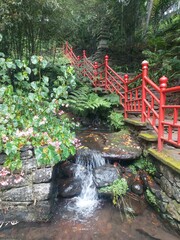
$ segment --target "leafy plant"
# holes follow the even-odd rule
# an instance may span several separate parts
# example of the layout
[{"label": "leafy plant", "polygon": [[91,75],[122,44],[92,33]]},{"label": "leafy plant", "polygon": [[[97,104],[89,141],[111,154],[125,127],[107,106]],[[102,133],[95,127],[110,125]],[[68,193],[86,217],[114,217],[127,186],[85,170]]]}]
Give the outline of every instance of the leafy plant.
[{"label": "leafy plant", "polygon": [[108,119],[109,117],[110,124],[112,128],[116,130],[120,130],[124,125],[124,117],[122,113],[117,113],[119,112],[112,111],[109,116]]},{"label": "leafy plant", "polygon": [[[67,159],[69,155],[75,154],[75,147],[79,145],[79,143],[72,131],[73,125],[67,118],[63,117],[63,112],[58,109],[62,103],[61,97],[66,98],[68,94],[67,89],[72,86],[66,81],[67,77],[62,75],[61,81],[61,85],[57,87],[53,87],[50,93],[50,85],[48,77],[39,75],[39,81],[27,82],[26,81],[28,92],[21,88],[25,80],[23,79],[20,84],[17,84],[16,91],[15,93],[14,90],[13,85],[3,86],[0,89],[0,152],[5,152],[7,156],[5,163],[5,166],[10,168],[12,171],[16,169],[21,168],[22,164],[20,157],[20,149],[26,145],[31,145],[35,148],[34,152],[38,165],[53,165],[59,161]],[[37,64],[37,59],[35,56],[32,58],[33,64]],[[67,74],[68,69],[64,69],[63,75]],[[5,70],[4,74],[6,74]]]},{"label": "leafy plant", "polygon": [[157,204],[155,196],[148,188],[146,191],[146,198],[149,203],[154,206],[157,206]]},{"label": "leafy plant", "polygon": [[115,106],[119,106],[119,96],[117,94],[111,93],[112,94],[105,95],[103,98],[111,103],[111,105]]},{"label": "leafy plant", "polygon": [[128,188],[128,185],[126,179],[123,178],[115,180],[111,186],[104,187],[100,189],[100,192],[111,192],[113,195],[113,203],[114,205],[118,205],[119,199],[120,198],[124,196],[127,192]]},{"label": "leafy plant", "polygon": [[76,90],[71,93],[68,98],[66,102],[67,103],[68,103],[73,112],[77,113],[82,116],[86,116],[88,113],[88,112],[92,111],[93,112],[98,110],[96,109],[105,108],[110,108],[111,104],[110,102],[101,97],[100,97],[95,93],[87,86],[83,86]]},{"label": "leafy plant", "polygon": [[132,171],[132,172],[136,174],[137,172],[137,170],[144,170],[150,174],[153,175],[155,174],[157,170],[156,169],[156,168],[153,163],[142,157],[139,159],[134,161],[132,165],[129,166],[129,167]]}]

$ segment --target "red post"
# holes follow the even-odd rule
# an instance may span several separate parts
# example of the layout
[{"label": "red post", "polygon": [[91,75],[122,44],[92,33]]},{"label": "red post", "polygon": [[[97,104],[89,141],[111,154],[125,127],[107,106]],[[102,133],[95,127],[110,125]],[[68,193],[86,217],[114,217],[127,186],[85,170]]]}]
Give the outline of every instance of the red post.
[{"label": "red post", "polygon": [[109,89],[108,88],[108,62],[109,58],[107,54],[105,57],[105,59],[104,63],[105,67],[104,72],[105,70],[105,90]]},{"label": "red post", "polygon": [[65,49],[65,55],[69,54],[68,53],[68,42],[66,40]]},{"label": "red post", "polygon": [[98,86],[97,81],[97,77],[98,73],[97,68],[98,70],[98,64],[96,61],[94,64],[94,76],[93,83],[96,88]]},{"label": "red post", "polygon": [[83,76],[86,76],[86,67],[85,69],[86,61],[85,63],[86,59],[85,61],[86,57],[86,52],[87,51],[83,50],[83,68],[82,73],[83,71]]},{"label": "red post", "polygon": [[[70,50],[70,54],[71,62],[72,64],[72,61],[73,57],[72,59],[73,53],[73,48],[71,46]],[[74,66],[74,61],[73,64]]]},{"label": "red post", "polygon": [[146,97],[146,93],[145,89],[146,83],[145,77],[148,77],[148,66],[149,64],[145,59],[142,63],[142,102],[141,117],[141,121],[144,122],[146,121],[145,115],[144,114],[146,109],[145,102]]},{"label": "red post", "polygon": [[128,116],[128,112],[127,114],[128,107],[127,103],[128,99],[128,81],[129,77],[128,74],[125,74],[124,77],[124,118],[126,119]]},{"label": "red post", "polygon": [[165,111],[163,107],[164,107],[166,100],[166,93],[163,92],[167,87],[168,78],[164,76],[159,79],[160,86],[159,84],[160,88],[160,96],[159,113],[159,118],[158,135],[158,150],[161,151],[163,147],[163,142],[162,138],[164,135],[164,127],[162,122],[164,121],[165,114],[164,110]]},{"label": "red post", "polygon": [[80,65],[80,56],[77,56],[77,66],[79,69]]}]

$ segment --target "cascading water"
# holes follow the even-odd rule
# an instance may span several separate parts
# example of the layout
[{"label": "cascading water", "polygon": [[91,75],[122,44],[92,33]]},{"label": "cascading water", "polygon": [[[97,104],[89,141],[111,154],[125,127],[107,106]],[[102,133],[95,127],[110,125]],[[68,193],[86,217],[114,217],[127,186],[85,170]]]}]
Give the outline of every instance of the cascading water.
[{"label": "cascading water", "polygon": [[81,149],[83,150],[79,150],[77,155],[76,162],[77,166],[75,174],[75,177],[81,179],[82,183],[82,187],[81,194],[77,197],[73,198],[71,202],[67,206],[69,210],[74,211],[74,217],[76,218],[90,216],[92,215],[94,210],[98,207],[99,203],[96,187],[93,181],[93,177],[92,170],[100,166],[105,165],[105,160],[101,155],[99,152],[93,150],[85,149]]}]

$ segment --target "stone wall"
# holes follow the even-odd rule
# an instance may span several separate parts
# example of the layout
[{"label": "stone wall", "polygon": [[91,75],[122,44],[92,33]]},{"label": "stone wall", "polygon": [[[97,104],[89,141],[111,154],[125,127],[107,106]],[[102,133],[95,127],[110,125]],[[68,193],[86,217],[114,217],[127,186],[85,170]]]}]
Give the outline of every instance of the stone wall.
[{"label": "stone wall", "polygon": [[153,157],[149,156],[149,160],[153,161],[156,167],[157,171],[154,178],[154,184],[149,185],[150,190],[151,192],[154,196],[156,200],[156,205],[155,207],[163,218],[167,220],[170,224],[180,231],[180,174]]},{"label": "stone wall", "polygon": [[23,165],[21,171],[17,171],[12,174],[2,166],[6,156],[5,154],[0,154],[0,222],[19,221],[33,222],[42,221],[46,220],[50,218],[52,209],[54,196],[53,195],[54,192],[53,187],[53,168],[51,167],[38,168],[34,156],[34,152],[32,147],[25,147],[21,149],[21,157]]}]

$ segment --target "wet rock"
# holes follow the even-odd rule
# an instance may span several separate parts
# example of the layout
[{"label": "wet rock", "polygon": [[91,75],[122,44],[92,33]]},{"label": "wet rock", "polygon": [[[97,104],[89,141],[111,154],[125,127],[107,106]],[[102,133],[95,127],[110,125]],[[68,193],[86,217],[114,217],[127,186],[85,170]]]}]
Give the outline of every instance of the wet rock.
[{"label": "wet rock", "polygon": [[58,196],[59,196],[63,197],[68,198],[76,196],[80,194],[82,189],[82,183],[80,179],[74,178],[71,178],[67,179],[63,179],[59,181],[58,186]]},{"label": "wet rock", "polygon": [[172,191],[173,196],[178,203],[180,203],[180,188],[179,188],[175,186],[172,187],[173,191],[173,193]]},{"label": "wet rock", "polygon": [[27,146],[23,146],[20,150],[22,152],[28,151],[29,150],[33,150],[33,146],[29,145],[25,145]]},{"label": "wet rock", "polygon": [[67,162],[63,163],[60,167],[60,171],[63,177],[68,178],[75,177],[75,173],[77,168],[77,164],[68,162],[66,163]]},{"label": "wet rock", "polygon": [[52,168],[41,168],[43,169],[38,169],[32,173],[33,184],[34,183],[45,183],[50,181],[52,177],[52,172],[53,172]]},{"label": "wet rock", "polygon": [[22,170],[26,173],[30,173],[33,171],[31,170],[36,170],[37,168],[37,163],[35,158],[30,158],[32,159],[24,159],[22,162]]},{"label": "wet rock", "polygon": [[42,183],[40,184],[34,184],[33,187],[33,200],[41,201],[48,200],[50,198],[51,194],[51,183]]},{"label": "wet rock", "polygon": [[102,157],[117,160],[126,160],[135,159],[141,156],[142,152],[142,150],[140,146],[134,138],[127,132],[106,133],[91,132],[91,133],[87,132],[83,132],[83,133],[78,135],[78,137],[81,141],[81,142],[84,147],[88,147],[90,149],[94,149],[100,152],[102,156]]},{"label": "wet rock", "polygon": [[163,176],[162,175],[160,185],[164,192],[170,197],[174,196],[173,195],[173,191],[171,183]]},{"label": "wet rock", "polygon": [[1,153],[0,156],[0,163],[1,165],[4,164],[4,163],[6,159],[6,154]]},{"label": "wet rock", "polygon": [[162,213],[166,213],[167,209],[167,207],[168,203],[166,202],[160,201],[162,200],[157,200],[156,202],[158,207]]},{"label": "wet rock", "polygon": [[0,212],[0,221],[6,222],[10,221],[27,222],[32,222],[45,221],[49,219],[50,217],[51,211],[51,207],[50,202],[44,201],[40,201],[35,204],[31,202],[23,202],[25,203],[19,202],[9,202],[11,203],[6,202],[2,202]]},{"label": "wet rock", "polygon": [[44,183],[42,184],[35,184],[32,189],[32,187],[28,186],[16,188],[13,188],[9,190],[3,192],[1,197],[2,201],[22,202],[38,200],[44,200],[49,199],[51,188],[51,184],[49,183]]},{"label": "wet rock", "polygon": [[25,151],[24,151],[20,153],[21,159],[21,160],[25,159],[29,159],[33,157],[33,155],[34,155],[32,150],[27,150]]},{"label": "wet rock", "polygon": [[103,187],[110,185],[116,180],[117,180],[120,176],[117,170],[114,166],[110,165],[105,165],[100,167],[99,167],[93,170],[93,174],[94,180],[95,183],[98,188]]},{"label": "wet rock", "polygon": [[143,186],[143,185],[140,181],[136,181],[132,184],[131,189],[131,191],[136,194],[138,195],[142,195],[144,191]]},{"label": "wet rock", "polygon": [[167,212],[171,215],[173,219],[178,220],[176,221],[180,222],[180,204],[178,203],[174,200],[175,201],[171,201],[167,206]]},{"label": "wet rock", "polygon": [[132,185],[133,184],[135,179],[135,176],[132,172],[126,171],[125,172],[123,175],[123,178],[125,178],[129,187],[130,189]]}]

